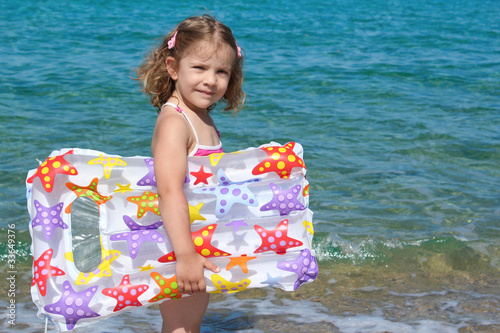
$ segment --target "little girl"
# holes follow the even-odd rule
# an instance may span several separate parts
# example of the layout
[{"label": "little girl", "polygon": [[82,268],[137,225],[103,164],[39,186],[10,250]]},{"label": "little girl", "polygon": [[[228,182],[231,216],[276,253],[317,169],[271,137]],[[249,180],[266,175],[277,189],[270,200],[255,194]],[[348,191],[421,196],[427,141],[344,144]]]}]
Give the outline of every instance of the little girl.
[{"label": "little girl", "polygon": [[200,330],[202,319],[209,302],[204,275],[205,268],[217,274],[221,269],[196,252],[191,235],[188,203],[183,191],[183,186],[187,172],[187,156],[201,156],[222,152],[222,147],[216,127],[209,113],[220,100],[226,105],[225,110],[239,111],[243,105],[245,96],[241,88],[243,77],[242,70],[243,60],[231,29],[209,16],[187,18],[165,37],[161,45],[150,52],[137,71],[137,78],[140,82],[144,92],[150,96],[151,103],[157,108],[159,113],[154,130],[151,147],[153,156],[160,211],[164,226],[174,249],[176,258],[176,275],[179,291],[192,295],[178,300],[165,301],[159,305],[163,321],[163,332],[196,332]]}]

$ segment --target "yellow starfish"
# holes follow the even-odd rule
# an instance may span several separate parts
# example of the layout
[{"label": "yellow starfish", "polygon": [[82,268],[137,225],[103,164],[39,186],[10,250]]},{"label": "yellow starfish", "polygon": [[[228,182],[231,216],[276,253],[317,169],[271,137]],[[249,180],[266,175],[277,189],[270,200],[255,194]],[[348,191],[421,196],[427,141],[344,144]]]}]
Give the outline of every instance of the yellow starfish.
[{"label": "yellow starfish", "polygon": [[190,221],[191,225],[195,220],[199,220],[202,221],[207,219],[200,214],[201,207],[205,204],[202,202],[195,206],[193,206],[189,205],[189,210]]},{"label": "yellow starfish", "polygon": [[88,162],[89,166],[90,165],[102,164],[104,169],[104,175],[106,179],[109,179],[111,171],[114,166],[125,166],[128,164],[119,158],[115,157],[107,157],[105,158],[103,154],[99,154],[101,156]]},{"label": "yellow starfish", "polygon": [[101,237],[101,254],[102,260],[97,269],[92,272],[86,273],[81,272],[75,282],[76,285],[86,284],[90,281],[96,277],[109,276],[113,275],[110,269],[110,264],[120,256],[120,251],[114,250],[107,250],[103,248],[102,241]]},{"label": "yellow starfish", "polygon": [[226,280],[219,275],[214,273],[211,277],[212,282],[216,288],[216,290],[209,293],[233,293],[245,290],[250,285],[251,281],[248,279],[244,279],[238,282],[234,283]]},{"label": "yellow starfish", "polygon": [[119,192],[123,194],[124,193],[130,191],[132,191],[131,187],[130,189],[131,184],[130,183],[126,185],[122,185],[118,183],[115,184],[118,186],[118,189],[117,189],[112,192]]},{"label": "yellow starfish", "polygon": [[304,221],[303,224],[303,225],[306,229],[307,231],[313,235],[314,235],[314,230],[312,222],[308,221]]},{"label": "yellow starfish", "polygon": [[150,270],[156,268],[150,265],[152,264],[148,264],[147,266],[139,266],[137,267],[141,270],[139,271],[145,271]]}]

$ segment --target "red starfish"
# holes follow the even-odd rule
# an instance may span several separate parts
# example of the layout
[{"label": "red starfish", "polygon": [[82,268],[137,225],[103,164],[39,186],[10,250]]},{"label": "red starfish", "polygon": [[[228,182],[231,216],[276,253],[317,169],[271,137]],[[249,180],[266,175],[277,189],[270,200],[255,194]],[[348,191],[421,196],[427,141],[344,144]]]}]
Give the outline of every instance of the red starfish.
[{"label": "red starfish", "polygon": [[287,236],[288,230],[288,220],[286,219],[278,223],[277,227],[272,230],[268,230],[261,227],[257,225],[253,226],[262,239],[262,244],[256,251],[255,249],[254,253],[260,252],[273,251],[280,255],[286,254],[286,249],[303,245],[301,241],[291,238]]},{"label": "red starfish", "polygon": [[301,158],[297,156],[293,150],[296,142],[290,142],[283,146],[276,146],[261,148],[263,150],[267,153],[267,157],[252,170],[252,175],[257,175],[271,172],[275,172],[282,178],[288,179],[292,169],[295,167],[305,168],[305,164]]},{"label": "red starfish", "polygon": [[[88,186],[84,187],[71,183],[66,183],[66,186],[76,194],[77,198],[82,197],[87,197],[95,201],[98,206],[104,203],[112,198],[112,196],[104,196],[100,194],[97,190],[98,183],[98,179],[97,177],[92,180]],[[67,214],[71,213],[71,204],[64,210]]]},{"label": "red starfish", "polygon": [[190,174],[196,177],[196,179],[194,183],[194,185],[196,185],[201,182],[202,182],[207,185],[208,185],[208,178],[212,176],[213,175],[212,173],[208,173],[204,171],[204,167],[202,164],[198,172],[190,172]]},{"label": "red starfish", "polygon": [[[206,257],[211,257],[230,256],[231,254],[223,251],[211,245],[211,241],[214,233],[217,226],[216,224],[212,224],[192,233],[192,238],[196,248],[196,252]],[[168,262],[176,261],[175,253],[173,251],[159,258],[158,261],[163,263]]]},{"label": "red starfish", "polygon": [[53,189],[54,182],[56,174],[74,175],[78,175],[76,168],[64,159],[64,156],[74,153],[72,149],[65,154],[53,157],[48,157],[37,169],[36,173],[28,179],[27,178],[27,183],[33,183],[34,178],[39,177],[46,192],[50,193]]},{"label": "red starfish", "polygon": [[111,288],[106,288],[102,290],[102,294],[116,299],[117,303],[113,311],[116,312],[128,306],[142,306],[138,299],[138,297],[148,290],[148,286],[144,284],[140,285],[131,285],[130,282],[129,276],[128,274],[123,277],[121,283],[117,287]]},{"label": "red starfish", "polygon": [[33,277],[31,286],[37,285],[42,296],[46,296],[47,286],[47,279],[53,276],[65,275],[65,273],[61,270],[56,267],[50,265],[53,253],[53,249],[48,249],[36,260],[34,260],[33,267]]}]

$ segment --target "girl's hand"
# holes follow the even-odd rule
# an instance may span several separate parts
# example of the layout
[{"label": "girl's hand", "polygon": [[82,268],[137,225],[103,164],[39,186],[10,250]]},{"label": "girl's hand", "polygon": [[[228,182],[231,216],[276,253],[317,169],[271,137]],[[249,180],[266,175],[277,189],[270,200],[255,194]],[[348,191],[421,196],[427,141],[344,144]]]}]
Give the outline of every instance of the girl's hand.
[{"label": "girl's hand", "polygon": [[197,293],[206,292],[206,284],[204,274],[204,270],[205,268],[215,273],[219,273],[220,269],[219,267],[201,255],[195,252],[187,254],[181,256],[177,256],[176,268],[176,276],[179,292],[182,293],[192,294]]}]

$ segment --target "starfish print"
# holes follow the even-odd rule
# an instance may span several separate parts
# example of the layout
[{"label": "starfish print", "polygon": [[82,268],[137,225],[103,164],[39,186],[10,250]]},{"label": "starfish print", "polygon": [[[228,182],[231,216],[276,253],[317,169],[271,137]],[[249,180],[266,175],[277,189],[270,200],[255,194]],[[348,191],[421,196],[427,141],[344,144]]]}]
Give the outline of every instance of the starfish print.
[{"label": "starfish print", "polygon": [[244,279],[236,283],[228,281],[219,275],[214,273],[211,277],[212,282],[216,289],[216,290],[209,293],[224,293],[224,294],[237,292],[242,291],[247,289],[251,282],[249,279]]},{"label": "starfish print", "polygon": [[[97,190],[98,182],[98,178],[94,178],[88,186],[84,187],[71,183],[66,183],[67,188],[73,191],[77,196],[77,198],[82,197],[87,197],[95,201],[98,206],[105,203],[113,197],[111,196],[104,196],[100,194]],[[72,203],[67,206],[65,210],[66,213],[69,214],[71,213],[71,207]]]},{"label": "starfish print", "polygon": [[248,226],[248,224],[243,221],[245,220],[235,220],[229,223],[225,224],[225,226],[233,226],[235,232],[237,232],[239,228],[240,227],[244,226]]},{"label": "starfish print", "polygon": [[142,271],[146,271],[156,268],[150,265],[152,264],[148,264],[147,266],[138,266],[139,270]]},{"label": "starfish print", "polygon": [[119,311],[128,306],[143,306],[137,298],[150,288],[145,284],[137,285],[131,285],[129,277],[129,273],[123,277],[121,283],[117,287],[111,288],[106,288],[102,290],[102,294],[116,299],[117,303],[113,311],[114,312]]},{"label": "starfish print", "polygon": [[149,211],[154,213],[160,217],[160,213],[158,203],[158,194],[150,191],[145,191],[141,196],[129,197],[128,196],[127,201],[131,202],[138,205],[137,217],[140,219]]},{"label": "starfish print", "polygon": [[53,237],[54,231],[57,227],[64,229],[68,229],[68,224],[64,223],[60,215],[62,210],[63,204],[62,202],[55,205],[51,207],[46,207],[39,202],[35,198],[34,205],[37,213],[35,217],[32,221],[32,227],[34,228],[41,225],[45,240],[48,241]]},{"label": "starfish print", "polygon": [[272,277],[267,271],[267,280],[266,280],[260,283],[262,284],[266,284],[270,287],[274,287],[275,285],[280,286],[279,281],[282,277],[283,276]]},{"label": "starfish print", "polygon": [[241,255],[243,256],[237,257],[233,257],[230,258],[229,257],[230,261],[226,267],[227,272],[228,271],[232,268],[237,265],[241,268],[244,273],[246,274],[248,273],[248,269],[247,265],[248,261],[258,258],[256,257],[249,257],[245,254]]},{"label": "starfish print", "polygon": [[122,185],[118,183],[115,184],[118,186],[118,189],[117,189],[113,191],[114,193],[119,192],[123,194],[123,193],[128,192],[133,190],[130,188],[131,184],[130,183],[126,185]]},{"label": "starfish print", "polygon": [[309,184],[308,184],[304,187],[303,192],[303,197],[305,197],[309,196]]},{"label": "starfish print", "polygon": [[47,282],[48,278],[55,276],[65,275],[65,273],[61,270],[56,267],[50,265],[50,261],[52,260],[53,250],[48,248],[37,260],[34,260],[33,267],[33,277],[31,286],[37,285],[41,295],[45,297],[47,290]]},{"label": "starfish print", "polygon": [[245,241],[245,237],[247,234],[247,232],[245,232],[240,235],[235,232],[233,232],[233,240],[227,243],[228,246],[234,246],[237,251],[243,246],[248,246],[249,244]]},{"label": "starfish print", "polygon": [[214,153],[209,155],[210,162],[212,166],[216,166],[219,163],[220,159],[227,153]]},{"label": "starfish print", "polygon": [[202,202],[195,206],[191,206],[188,202],[189,209],[189,213],[190,221],[191,225],[195,220],[198,220],[203,221],[207,219],[201,215],[200,212],[201,209],[204,204],[203,202]]},{"label": "starfish print", "polygon": [[63,289],[65,291],[61,294],[61,298],[57,302],[45,306],[44,308],[47,312],[64,316],[66,321],[67,330],[72,330],[76,324],[81,319],[99,317],[100,315],[91,309],[89,305],[99,286],[94,286],[79,292],[74,291],[69,281],[63,281]]},{"label": "starfish print", "polygon": [[298,278],[294,285],[294,290],[297,290],[300,286],[302,284],[310,280],[314,280],[318,275],[318,266],[315,257],[311,253],[309,249],[303,249],[295,260],[278,263],[278,268],[284,270],[292,272],[297,274]]},{"label": "starfish print", "polygon": [[[223,251],[211,245],[211,241],[216,228],[218,224],[213,224],[208,226],[204,227],[197,231],[191,233],[193,241],[195,246],[196,252],[200,254],[205,257],[211,257],[230,256],[231,254]],[[158,261],[163,263],[168,262],[176,261],[175,253],[173,251],[159,258]]]},{"label": "starfish print", "polygon": [[290,142],[283,146],[276,146],[261,148],[263,150],[267,153],[267,157],[252,170],[252,175],[257,175],[272,172],[276,172],[280,178],[289,178],[291,171],[294,167],[305,168],[305,165],[303,161],[293,150],[295,146],[295,142]]},{"label": "starfish print", "polygon": [[258,206],[258,202],[255,196],[248,188],[248,183],[252,183],[261,180],[259,179],[253,179],[242,182],[235,183],[230,181],[222,169],[218,169],[218,173],[219,185],[215,187],[194,189],[193,193],[210,194],[217,196],[215,216],[219,219],[225,217],[231,208],[236,203],[238,203],[253,207]]},{"label": "starfish print", "polygon": [[312,222],[308,221],[303,221],[303,226],[305,227],[307,231],[313,235],[314,235],[314,230]]},{"label": "starfish print", "polygon": [[107,276],[111,276],[112,274],[110,267],[110,264],[120,256],[120,251],[114,250],[104,250],[102,243],[102,238],[101,241],[101,255],[102,259],[97,269],[92,272],[86,273],[81,272],[75,281],[76,285],[86,284],[92,280],[93,278]]},{"label": "starfish print", "polygon": [[196,185],[201,182],[207,185],[208,185],[208,178],[209,178],[214,175],[212,173],[204,172],[204,167],[202,164],[198,172],[190,172],[190,174],[196,177],[196,179],[194,183],[194,185]]},{"label": "starfish print", "polygon": [[277,227],[272,230],[268,230],[261,227],[257,225],[253,226],[262,239],[262,245],[253,253],[260,253],[268,251],[273,251],[280,255],[286,254],[286,249],[303,245],[301,241],[291,238],[287,236],[288,230],[288,220],[285,219],[278,224]]},{"label": "starfish print", "polygon": [[71,150],[66,153],[62,155],[52,157],[48,157],[37,169],[34,175],[26,180],[27,183],[33,183],[34,178],[39,177],[46,192],[50,193],[53,189],[54,182],[56,174],[73,175],[77,175],[78,173],[75,167],[65,160],[64,156],[68,155],[73,154],[73,150]]},{"label": "starfish print", "polygon": [[119,241],[124,240],[128,242],[129,252],[131,258],[134,259],[137,257],[138,253],[143,242],[147,241],[151,242],[162,243],[164,242],[164,237],[160,233],[156,231],[162,224],[162,220],[147,226],[143,226],[136,223],[133,219],[128,216],[124,215],[123,219],[125,223],[130,229],[132,231],[118,234],[111,235],[110,238],[111,241]]},{"label": "starfish print", "polygon": [[152,272],[150,275],[158,286],[160,287],[160,293],[155,296],[148,301],[149,303],[160,301],[166,298],[173,299],[178,299],[182,298],[182,294],[178,291],[178,286],[175,275],[170,278],[166,278],[156,272]]},{"label": "starfish print", "polygon": [[270,182],[270,186],[273,193],[273,197],[271,201],[263,205],[260,210],[263,211],[278,210],[281,216],[285,215],[289,215],[291,211],[298,210],[303,210],[307,208],[303,204],[299,202],[297,198],[300,192],[301,185],[296,185],[286,191],[281,189],[276,185]]},{"label": "starfish print", "polygon": [[138,181],[137,185],[142,186],[152,186],[156,187],[156,180],[154,172],[154,159],[150,158],[147,158],[144,160],[148,169],[148,173],[142,178]]},{"label": "starfish print", "polygon": [[94,159],[89,161],[88,164],[91,165],[101,164],[103,165],[104,173],[104,178],[109,179],[111,171],[114,166],[119,166],[123,167],[127,165],[127,163],[119,158],[117,157],[106,157],[105,158],[103,154],[100,154],[100,157]]}]

